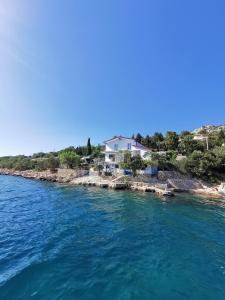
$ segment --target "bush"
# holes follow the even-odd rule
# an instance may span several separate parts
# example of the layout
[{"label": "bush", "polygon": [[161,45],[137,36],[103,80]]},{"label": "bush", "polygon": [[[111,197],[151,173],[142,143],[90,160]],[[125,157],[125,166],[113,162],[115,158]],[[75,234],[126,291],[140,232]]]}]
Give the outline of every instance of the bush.
[{"label": "bush", "polygon": [[175,160],[173,163],[177,171],[179,171],[181,173],[186,174],[187,172],[186,163],[187,165],[187,158],[183,159],[178,161],[179,160]]},{"label": "bush", "polygon": [[168,150],[176,150],[178,146],[179,138],[179,137],[176,132],[170,131],[169,130],[166,134],[165,140],[166,146]]},{"label": "bush", "polygon": [[121,167],[124,169],[131,169],[133,173],[133,176],[136,176],[136,171],[139,170],[143,169],[145,166],[144,162],[140,155],[135,155],[137,156],[130,157],[130,159],[126,162],[121,164]]},{"label": "bush", "polygon": [[222,147],[218,147],[214,148],[212,152],[215,156],[216,157],[215,164],[215,168],[216,172],[223,173],[224,175],[225,171],[225,148],[223,145]]},{"label": "bush", "polygon": [[173,163],[174,158],[176,155],[176,151],[170,150],[172,151],[168,151],[165,155],[161,155],[157,153],[152,153],[152,161],[156,163],[154,164],[159,167],[157,168],[160,170],[166,171],[170,171],[175,170],[175,167]]},{"label": "bush", "polygon": [[23,171],[33,169],[34,167],[34,165],[30,158],[23,157],[23,158],[16,159],[18,160],[16,161],[14,166],[15,170]]},{"label": "bush", "polygon": [[186,165],[186,170],[191,174],[196,177],[204,179],[209,179],[211,182],[214,178],[213,173],[214,168],[215,170],[216,162],[216,157],[214,153],[208,152],[204,153],[200,151],[195,151],[187,158]]},{"label": "bush", "polygon": [[39,159],[41,160],[36,160],[35,163],[35,169],[38,171],[43,171],[47,170],[48,166],[47,164],[47,160],[45,159]]},{"label": "bush", "polygon": [[67,166],[67,168],[73,169],[74,168],[80,166],[81,162],[80,156],[78,155],[73,151],[63,150],[59,155],[59,159],[60,163]]},{"label": "bush", "polygon": [[204,151],[204,147],[205,149],[203,142],[199,141],[193,139],[193,135],[184,135],[179,143],[178,148],[180,153],[182,153],[184,155],[190,155],[193,151],[197,150],[202,151]]},{"label": "bush", "polygon": [[46,164],[48,168],[49,168],[51,172],[56,172],[56,171],[59,166],[59,159],[55,157],[52,155],[47,159],[47,160]]}]

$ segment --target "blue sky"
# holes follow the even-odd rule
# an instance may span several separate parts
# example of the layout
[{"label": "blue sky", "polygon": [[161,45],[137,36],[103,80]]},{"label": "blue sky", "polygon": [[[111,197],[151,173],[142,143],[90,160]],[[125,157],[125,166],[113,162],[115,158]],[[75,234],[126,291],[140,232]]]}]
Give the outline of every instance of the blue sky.
[{"label": "blue sky", "polygon": [[114,135],[120,134],[129,136],[135,133],[151,134],[158,131],[193,129],[204,124],[220,124],[225,122],[225,0],[210,1],[206,0],[190,0],[186,1],[172,0],[55,0],[1,0],[0,5],[0,126],[1,130],[0,147],[0,155],[57,150],[67,146],[85,144],[89,135],[94,143],[99,143]]}]

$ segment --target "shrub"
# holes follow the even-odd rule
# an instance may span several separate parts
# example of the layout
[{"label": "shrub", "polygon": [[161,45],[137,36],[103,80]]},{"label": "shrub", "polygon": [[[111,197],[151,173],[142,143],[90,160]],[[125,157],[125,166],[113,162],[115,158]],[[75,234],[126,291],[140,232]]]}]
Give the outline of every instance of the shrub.
[{"label": "shrub", "polygon": [[55,157],[52,155],[47,159],[47,160],[46,164],[48,168],[49,168],[51,172],[56,172],[56,171],[59,166],[59,159]]},{"label": "shrub", "polygon": [[213,180],[213,170],[215,169],[216,163],[216,156],[212,152],[208,152],[204,153],[200,151],[195,151],[187,158],[186,165],[186,170],[191,174],[199,178]]},{"label": "shrub", "polygon": [[30,158],[23,157],[25,158],[20,158],[16,161],[14,166],[15,170],[23,171],[33,169],[34,167],[34,165]]},{"label": "shrub", "polygon": [[145,166],[144,162],[140,155],[136,155],[136,156],[131,157],[129,161],[126,162],[121,164],[121,167],[124,169],[131,169],[133,173],[133,176],[136,176],[136,171],[144,168]]},{"label": "shrub", "polygon": [[47,170],[48,166],[47,165],[47,160],[45,159],[39,159],[41,160],[36,160],[35,163],[35,169],[38,171],[43,171]]},{"label": "shrub", "polygon": [[60,163],[67,166],[67,168],[71,168],[72,169],[76,167],[80,166],[81,162],[80,156],[75,153],[76,152],[64,150],[59,155],[59,157]]}]

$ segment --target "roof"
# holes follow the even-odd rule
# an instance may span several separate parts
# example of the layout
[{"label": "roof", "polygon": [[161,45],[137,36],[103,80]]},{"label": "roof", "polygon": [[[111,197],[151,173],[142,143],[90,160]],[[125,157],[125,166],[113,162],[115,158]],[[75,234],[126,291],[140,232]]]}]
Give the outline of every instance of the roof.
[{"label": "roof", "polygon": [[105,144],[108,142],[115,140],[119,140],[124,139],[130,140],[136,143],[137,144],[133,147],[139,148],[143,150],[145,150],[149,151],[150,149],[138,142],[133,138],[126,137],[122,136],[114,136],[114,137],[108,140],[104,141]]},{"label": "roof", "polygon": [[105,141],[104,142],[104,143],[108,143],[107,142],[119,139],[126,139],[130,140],[135,141],[135,139],[127,137],[121,136],[122,135],[118,136],[115,136],[112,138]]}]

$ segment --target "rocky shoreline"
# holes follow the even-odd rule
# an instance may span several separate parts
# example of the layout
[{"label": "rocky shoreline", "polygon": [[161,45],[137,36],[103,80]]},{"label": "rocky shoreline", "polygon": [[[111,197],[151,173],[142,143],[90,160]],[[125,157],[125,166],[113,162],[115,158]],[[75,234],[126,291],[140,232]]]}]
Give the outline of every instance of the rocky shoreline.
[{"label": "rocky shoreline", "polygon": [[50,170],[42,171],[29,170],[23,171],[19,171],[12,169],[0,169],[0,175],[20,176],[21,177],[45,181],[63,183],[70,183],[73,179],[77,177],[84,176],[85,174],[84,172],[80,172],[80,174],[76,174],[71,170],[57,170],[57,172],[51,172]]},{"label": "rocky shoreline", "polygon": [[219,185],[210,186],[198,180],[183,177],[179,178],[177,174],[170,172],[161,172],[157,179],[153,178],[133,178],[126,176],[121,176],[117,178],[112,178],[95,175],[89,175],[87,170],[82,170],[59,169],[54,173],[49,170],[39,172],[34,170],[18,171],[11,169],[0,169],[0,175],[20,176],[20,177],[38,180],[60,183],[61,184],[79,185],[88,186],[96,186],[104,188],[109,188],[117,190],[126,189],[144,192],[153,192],[162,196],[173,196],[177,193],[184,192],[208,197],[219,198],[225,198],[225,186],[224,182]]}]

